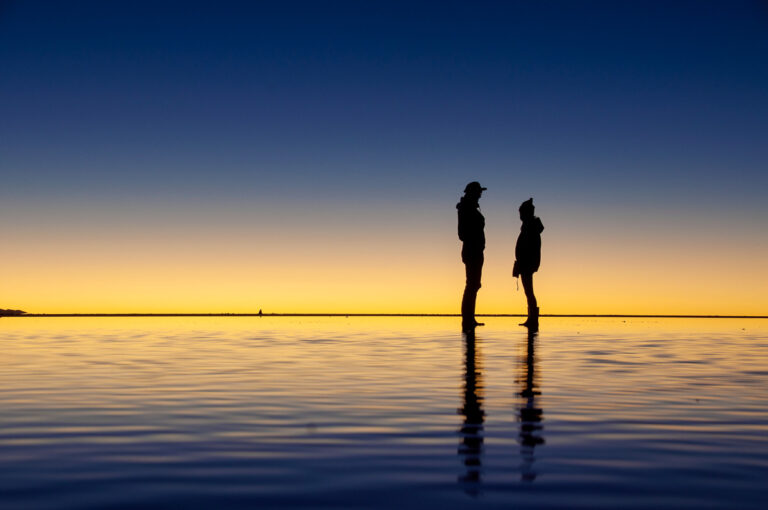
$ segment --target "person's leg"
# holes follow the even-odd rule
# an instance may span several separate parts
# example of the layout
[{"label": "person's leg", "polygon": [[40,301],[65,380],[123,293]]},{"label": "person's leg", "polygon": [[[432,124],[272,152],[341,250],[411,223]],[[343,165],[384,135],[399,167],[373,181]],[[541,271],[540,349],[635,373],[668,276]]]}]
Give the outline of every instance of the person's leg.
[{"label": "person's leg", "polygon": [[475,322],[475,312],[477,293],[481,286],[481,281],[483,261],[483,255],[481,253],[463,257],[465,265],[466,275],[466,282],[462,302],[461,312],[464,324],[472,326]]},{"label": "person's leg", "polygon": [[528,305],[528,315],[527,320],[523,323],[520,324],[531,328],[538,328],[538,320],[539,312],[536,298],[534,294],[532,276],[533,278],[533,273],[521,273],[521,278]]},{"label": "person's leg", "polygon": [[[473,295],[477,292],[471,289],[467,280],[463,294],[461,306],[461,314],[464,321],[473,318],[474,303],[474,299]],[[467,273],[469,272],[469,268],[467,268]]]},{"label": "person's leg", "polygon": [[528,306],[536,308],[537,302],[534,292],[533,285],[533,273],[522,273],[521,278]]}]

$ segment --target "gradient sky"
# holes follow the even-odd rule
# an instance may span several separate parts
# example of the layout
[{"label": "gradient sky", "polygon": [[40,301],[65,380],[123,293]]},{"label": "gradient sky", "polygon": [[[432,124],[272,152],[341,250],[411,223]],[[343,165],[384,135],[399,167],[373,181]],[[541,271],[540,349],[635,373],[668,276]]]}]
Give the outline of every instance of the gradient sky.
[{"label": "gradient sky", "polygon": [[542,268],[535,278],[542,313],[768,314],[768,9],[765,2],[273,2],[115,2],[2,1],[0,9],[0,307],[37,312],[285,312],[457,312],[464,281],[454,207],[467,181],[477,180],[489,188],[481,202],[488,242],[478,313],[521,313],[526,300],[511,276],[520,202],[532,196],[544,224]]}]

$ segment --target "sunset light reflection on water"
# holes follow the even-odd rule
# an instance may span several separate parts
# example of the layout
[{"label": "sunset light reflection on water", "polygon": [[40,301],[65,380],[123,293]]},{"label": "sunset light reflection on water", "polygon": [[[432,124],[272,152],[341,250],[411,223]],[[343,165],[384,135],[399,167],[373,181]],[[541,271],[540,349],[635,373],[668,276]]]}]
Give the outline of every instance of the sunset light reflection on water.
[{"label": "sunset light reflection on water", "polygon": [[0,318],[2,365],[0,372],[0,502],[4,508],[85,508],[112,505],[211,507],[223,502],[236,506],[339,506],[354,507],[504,505],[531,507],[721,507],[758,508],[768,495],[763,483],[768,473],[768,370],[768,321],[733,319],[543,319],[540,333],[529,338],[516,318],[488,318],[473,341],[461,335],[457,318],[351,318],[226,317],[214,318]]}]

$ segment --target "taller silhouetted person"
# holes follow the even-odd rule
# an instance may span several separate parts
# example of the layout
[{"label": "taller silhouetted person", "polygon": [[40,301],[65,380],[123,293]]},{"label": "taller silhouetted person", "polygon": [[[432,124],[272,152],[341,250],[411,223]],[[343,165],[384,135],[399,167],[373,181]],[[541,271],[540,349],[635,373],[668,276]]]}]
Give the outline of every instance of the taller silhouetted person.
[{"label": "taller silhouetted person", "polygon": [[534,215],[533,199],[531,198],[521,204],[519,211],[520,218],[522,222],[521,231],[518,237],[515,250],[516,259],[513,270],[513,276],[520,276],[527,300],[528,308],[528,318],[522,325],[534,329],[538,329],[539,310],[533,287],[533,273],[539,269],[541,257],[541,232],[545,229],[540,219]]},{"label": "taller silhouetted person", "polygon": [[463,331],[468,331],[479,325],[483,325],[475,320],[475,312],[477,293],[481,286],[481,278],[484,259],[485,237],[484,232],[485,220],[479,209],[479,200],[483,191],[487,189],[474,180],[465,186],[464,195],[456,207],[458,211],[458,236],[463,243],[461,255],[466,271],[466,282],[461,307]]}]

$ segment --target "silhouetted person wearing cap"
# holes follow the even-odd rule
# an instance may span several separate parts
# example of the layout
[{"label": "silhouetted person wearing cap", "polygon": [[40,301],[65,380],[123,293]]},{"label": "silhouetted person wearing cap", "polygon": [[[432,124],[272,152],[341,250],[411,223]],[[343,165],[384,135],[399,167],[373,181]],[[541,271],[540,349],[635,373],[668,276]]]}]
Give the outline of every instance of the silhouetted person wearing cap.
[{"label": "silhouetted person wearing cap", "polygon": [[540,219],[534,215],[533,199],[531,198],[521,204],[519,212],[522,223],[521,230],[517,240],[515,251],[516,258],[513,270],[513,276],[520,276],[527,300],[528,308],[528,316],[526,322],[519,324],[536,330],[538,326],[539,310],[533,287],[533,273],[539,269],[541,256],[541,232],[545,229]]},{"label": "silhouetted person wearing cap", "polygon": [[462,328],[466,331],[483,324],[475,321],[475,310],[477,293],[481,286],[481,278],[484,259],[485,238],[484,233],[485,220],[479,209],[479,200],[483,191],[487,189],[474,180],[465,186],[464,195],[457,205],[458,215],[458,235],[463,244],[461,255],[466,271],[466,283],[461,306],[462,320]]}]

